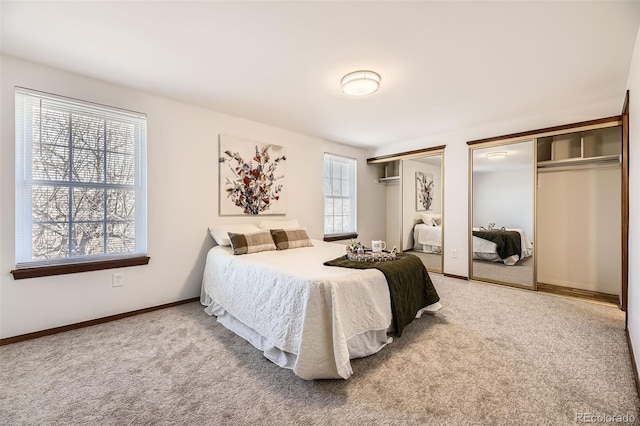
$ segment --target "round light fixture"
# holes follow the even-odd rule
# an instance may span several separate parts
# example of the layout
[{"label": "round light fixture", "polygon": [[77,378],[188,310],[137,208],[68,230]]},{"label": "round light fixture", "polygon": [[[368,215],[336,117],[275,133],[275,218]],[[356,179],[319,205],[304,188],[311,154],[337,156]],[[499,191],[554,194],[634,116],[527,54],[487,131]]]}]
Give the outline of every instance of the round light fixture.
[{"label": "round light fixture", "polygon": [[379,88],[381,79],[380,75],[374,72],[362,70],[349,73],[342,78],[341,83],[343,93],[350,96],[365,96],[376,92]]},{"label": "round light fixture", "polygon": [[493,159],[504,158],[507,156],[507,152],[503,151],[495,151],[497,152],[493,152],[487,153],[486,157],[490,159]]}]

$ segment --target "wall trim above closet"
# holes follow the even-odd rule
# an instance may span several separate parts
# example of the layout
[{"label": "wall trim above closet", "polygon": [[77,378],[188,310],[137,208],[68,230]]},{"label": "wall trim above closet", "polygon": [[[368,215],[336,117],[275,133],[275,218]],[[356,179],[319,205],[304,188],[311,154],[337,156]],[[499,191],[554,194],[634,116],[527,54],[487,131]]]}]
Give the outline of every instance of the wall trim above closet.
[{"label": "wall trim above closet", "polygon": [[435,154],[439,151],[444,151],[447,145],[441,145],[437,146],[415,150],[402,152],[394,154],[390,154],[377,157],[367,158],[367,164],[373,164],[389,162],[397,160],[402,160],[413,159],[425,156],[425,154]]},{"label": "wall trim above closet", "polygon": [[568,130],[574,131],[581,130],[588,130],[597,128],[608,127],[604,125],[616,126],[621,124],[622,117],[618,115],[609,117],[567,124],[528,131],[515,133],[499,136],[491,137],[483,139],[468,141],[466,145],[472,145],[486,143],[496,141],[505,141],[517,140],[529,137],[541,137],[564,133]]}]

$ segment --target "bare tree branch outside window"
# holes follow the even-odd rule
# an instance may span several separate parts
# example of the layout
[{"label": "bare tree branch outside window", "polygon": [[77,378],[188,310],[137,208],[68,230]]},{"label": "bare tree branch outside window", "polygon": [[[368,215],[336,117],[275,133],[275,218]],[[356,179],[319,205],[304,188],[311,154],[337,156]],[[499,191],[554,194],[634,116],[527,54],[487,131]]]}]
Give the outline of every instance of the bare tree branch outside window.
[{"label": "bare tree branch outside window", "polygon": [[43,107],[31,109],[32,131],[32,183],[31,187],[32,207],[32,260],[46,260],[107,254],[135,252],[135,210],[136,202],[135,179],[135,124]]}]

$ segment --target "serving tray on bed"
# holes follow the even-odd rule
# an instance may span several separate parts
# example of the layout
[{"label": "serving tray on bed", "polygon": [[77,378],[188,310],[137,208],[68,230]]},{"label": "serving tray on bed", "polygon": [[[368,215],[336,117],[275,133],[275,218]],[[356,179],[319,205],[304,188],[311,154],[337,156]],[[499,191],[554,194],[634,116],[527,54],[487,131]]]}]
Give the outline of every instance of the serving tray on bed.
[{"label": "serving tray on bed", "polygon": [[347,258],[352,261],[363,262],[384,262],[389,261],[396,260],[396,254],[393,252],[386,252],[374,253],[370,251],[366,251],[363,253],[351,252],[347,252]]}]

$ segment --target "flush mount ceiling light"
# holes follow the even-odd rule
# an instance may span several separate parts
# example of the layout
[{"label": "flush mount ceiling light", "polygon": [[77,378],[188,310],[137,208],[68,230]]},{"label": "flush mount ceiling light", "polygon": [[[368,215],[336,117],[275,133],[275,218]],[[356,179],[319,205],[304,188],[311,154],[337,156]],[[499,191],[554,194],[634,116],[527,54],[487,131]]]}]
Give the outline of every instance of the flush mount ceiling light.
[{"label": "flush mount ceiling light", "polygon": [[350,96],[365,96],[373,93],[377,91],[380,85],[381,78],[380,75],[374,72],[362,70],[349,73],[342,78],[341,83],[343,93]]},{"label": "flush mount ceiling light", "polygon": [[493,159],[504,158],[507,156],[507,152],[501,151],[495,151],[497,152],[493,152],[487,153],[486,157],[490,159]]}]

